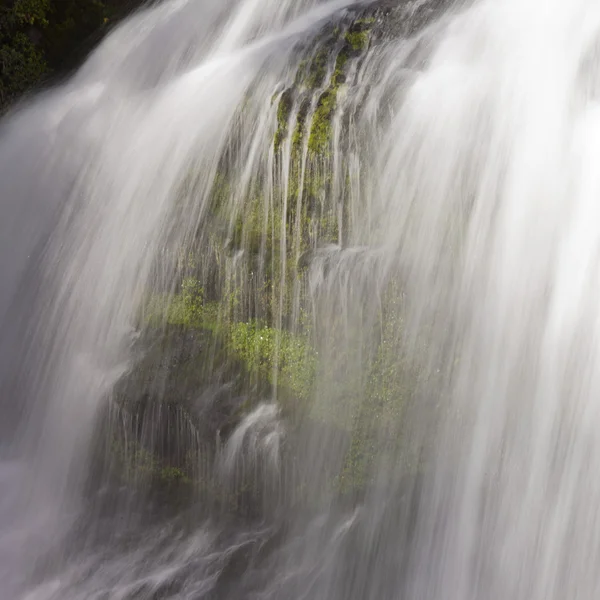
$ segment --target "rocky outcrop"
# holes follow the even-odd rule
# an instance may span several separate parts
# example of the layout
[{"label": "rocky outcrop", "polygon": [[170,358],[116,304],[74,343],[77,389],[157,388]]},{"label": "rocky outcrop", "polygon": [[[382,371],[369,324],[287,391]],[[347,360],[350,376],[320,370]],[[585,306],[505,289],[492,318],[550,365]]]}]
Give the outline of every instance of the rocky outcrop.
[{"label": "rocky outcrop", "polygon": [[[150,290],[139,320],[140,333],[131,370],[116,387],[107,428],[109,465],[105,470],[115,480],[198,496],[229,510],[255,512],[283,501],[293,502],[324,493],[341,493],[352,497],[367,486],[375,457],[398,452],[402,418],[417,376],[407,357],[398,360],[402,329],[394,281],[378,315],[371,316],[372,326],[379,330],[359,352],[368,365],[365,373],[350,373],[336,390],[331,386],[338,374],[321,372],[345,361],[344,349],[326,364],[321,358],[318,325],[313,319],[308,274],[322,247],[344,248],[352,222],[348,197],[361,191],[353,187],[353,165],[344,158],[352,153],[351,122],[358,120],[366,96],[361,69],[391,36],[409,35],[426,24],[440,2],[377,3],[351,8],[326,25],[299,50],[293,73],[271,96],[273,134],[269,150],[272,173],[262,172],[248,192],[240,212],[232,217],[225,212],[236,181],[228,157],[235,150],[234,143],[225,152],[214,181],[211,212],[200,241],[181,251],[186,258],[177,269],[175,294]],[[236,464],[235,475],[223,481],[219,469],[220,455],[247,418],[264,403],[277,405],[283,429],[277,461],[265,458],[261,467]],[[318,440],[327,441],[321,451],[331,454],[322,474],[300,472],[296,455],[305,457],[320,448]],[[343,403],[343,415],[320,408],[314,398],[317,390],[333,405]],[[407,470],[416,468],[414,459],[406,456]]]}]

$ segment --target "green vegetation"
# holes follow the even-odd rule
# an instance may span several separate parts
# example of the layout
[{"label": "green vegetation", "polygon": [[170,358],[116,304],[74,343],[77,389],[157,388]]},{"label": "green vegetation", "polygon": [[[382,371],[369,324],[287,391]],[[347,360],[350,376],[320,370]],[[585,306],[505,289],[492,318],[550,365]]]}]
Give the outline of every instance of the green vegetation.
[{"label": "green vegetation", "polygon": [[306,123],[306,119],[309,108],[309,102],[305,100],[298,111],[296,124],[292,138],[292,147],[296,157],[298,153],[301,150]]},{"label": "green vegetation", "polygon": [[323,85],[325,79],[327,66],[328,50],[326,47],[322,47],[317,53],[311,62],[307,78],[304,83],[308,89],[313,90]]},{"label": "green vegetation", "polygon": [[[368,26],[373,22],[368,19],[360,19],[344,36],[344,46],[338,52],[334,68],[325,91],[320,96],[310,123],[308,146],[311,157],[328,156],[332,130],[331,121],[336,111],[339,88],[346,80],[345,71],[350,52],[358,53],[366,48],[369,38]],[[335,50],[330,43],[324,43],[311,59],[301,61],[297,70],[294,89],[290,88],[282,96],[278,109],[278,126],[273,144],[276,152],[279,148],[282,140],[288,133],[287,128],[293,101],[293,94],[306,90],[313,92],[324,86],[328,59]],[[308,111],[308,105],[305,98],[299,111],[292,139],[292,149],[300,149],[304,133]],[[332,34],[334,40],[339,36],[339,28],[335,27]]]},{"label": "green vegetation", "polygon": [[319,155],[324,156],[328,156],[332,132],[332,119],[335,113],[339,88],[345,79],[344,75],[344,71],[348,58],[347,51],[343,50],[338,54],[334,71],[332,75],[328,89],[324,92],[320,98],[312,120],[311,129],[308,144],[309,150],[313,156]]},{"label": "green vegetation", "polygon": [[354,52],[362,52],[368,45],[370,37],[370,30],[375,21],[374,17],[365,17],[355,21],[345,35],[345,39]]},{"label": "green vegetation", "polygon": [[12,38],[10,44],[4,42],[0,47],[0,107],[13,100],[39,81],[46,72],[47,66],[42,53],[36,48],[27,35],[18,31]]},{"label": "green vegetation", "polygon": [[0,111],[52,74],[58,74],[74,67],[109,28],[112,22],[139,2],[135,0],[5,0],[0,8]]},{"label": "green vegetation", "polygon": [[[350,378],[346,389],[340,390],[345,406],[329,407],[330,413],[317,410],[313,416],[344,428],[344,414],[337,415],[336,410],[349,411],[355,415],[349,424],[352,440],[345,459],[342,471],[335,481],[336,488],[342,494],[352,494],[360,491],[369,483],[375,460],[383,454],[396,456],[402,445],[402,417],[416,387],[419,375],[411,361],[402,351],[403,324],[400,288],[394,283],[387,292],[381,316],[381,334],[366,383],[364,387]],[[204,302],[204,292],[198,281],[188,277],[182,284],[181,291],[163,306],[169,324],[209,330],[220,338],[230,358],[243,365],[249,377],[256,382],[277,383],[280,391],[279,399],[292,413],[303,412],[310,405],[317,377],[318,358],[307,334],[300,335],[268,326],[257,321],[238,322],[219,319],[219,304]],[[173,471],[170,475],[164,469],[153,466],[143,457],[136,459],[136,469],[143,473],[148,470],[160,474],[159,480],[185,480],[185,474]],[[404,458],[406,469],[414,469],[408,456]]]},{"label": "green vegetation", "polygon": [[47,17],[49,10],[49,0],[17,0],[10,6],[0,6],[0,107],[16,97],[38,81],[48,68],[42,49],[34,41],[33,31],[45,29],[48,25]]},{"label": "green vegetation", "polygon": [[130,440],[127,444],[121,440],[115,439],[112,444],[111,454],[114,461],[113,468],[124,477],[139,484],[153,483],[163,487],[186,486],[192,483],[191,477],[183,468],[166,464],[156,455],[145,448],[138,442]]},{"label": "green vegetation", "polygon": [[288,123],[292,106],[292,93],[291,89],[287,89],[282,95],[278,105],[277,116],[277,120],[278,128],[275,135],[274,146],[276,151],[278,151],[281,144],[287,135]]},{"label": "green vegetation", "polygon": [[158,474],[160,481],[167,485],[180,484],[187,484],[191,483],[191,480],[181,468],[170,466],[165,467],[161,468]]},{"label": "green vegetation", "polygon": [[294,335],[288,332],[265,326],[254,321],[247,323],[237,323],[232,326],[230,334],[230,346],[236,357],[244,362],[250,372],[266,379],[273,384],[277,377],[277,383],[288,392],[297,400],[306,401],[310,398],[316,370],[316,357],[306,336]]},{"label": "green vegetation", "polygon": [[232,359],[243,364],[250,377],[267,381],[271,384],[277,383],[283,394],[304,402],[310,398],[316,370],[316,357],[312,349],[307,335],[299,335],[265,325],[254,320],[247,322],[237,322],[224,318],[222,311],[228,305],[217,302],[204,302],[204,289],[199,282],[192,278],[185,278],[181,286],[181,292],[169,298],[154,296],[148,303],[146,309],[148,323],[175,325],[211,331],[215,335],[220,337]]},{"label": "green vegetation", "polygon": [[359,51],[363,50],[367,46],[369,39],[369,34],[365,31],[350,31],[346,33],[345,38],[350,45],[354,51]]},{"label": "green vegetation", "polygon": [[320,98],[313,117],[308,145],[310,152],[314,155],[326,155],[328,151],[332,127],[331,121],[336,107],[337,91],[335,88],[329,88]]},{"label": "green vegetation", "polygon": [[344,467],[337,481],[338,489],[343,493],[351,493],[361,489],[369,482],[376,459],[385,454],[396,457],[400,456],[403,463],[397,466],[408,471],[416,469],[416,462],[403,451],[403,415],[417,387],[419,373],[411,358],[406,355],[402,342],[404,331],[404,325],[402,317],[402,293],[399,284],[393,282],[387,291],[381,316],[382,331],[376,354],[372,363],[362,403],[354,419],[351,444],[345,459]]},{"label": "green vegetation", "polygon": [[[360,18],[344,33],[339,26],[324,31],[313,54],[299,63],[294,84],[281,95],[277,111],[277,127],[273,144],[275,153],[279,154],[283,140],[291,133],[291,149],[287,195],[287,207],[288,239],[295,241],[286,249],[288,262],[294,262],[318,239],[320,243],[339,243],[339,213],[328,201],[332,186],[331,172],[326,162],[330,158],[333,134],[333,120],[337,111],[342,87],[346,82],[349,59],[357,59],[368,44],[373,18]],[[244,214],[244,231],[250,231],[249,222],[257,226],[252,228],[263,232],[268,231],[261,219],[257,219],[255,210]],[[245,246],[256,253],[259,235],[251,235],[248,239],[255,242]],[[281,190],[277,190],[273,212],[277,211],[279,203],[283,203]],[[276,263],[281,259],[276,250],[272,260],[272,273],[276,272]],[[328,69],[333,55],[336,61],[328,76]],[[299,207],[302,214],[296,214]],[[291,273],[291,282],[295,276]],[[305,148],[309,151],[304,155]]]}]

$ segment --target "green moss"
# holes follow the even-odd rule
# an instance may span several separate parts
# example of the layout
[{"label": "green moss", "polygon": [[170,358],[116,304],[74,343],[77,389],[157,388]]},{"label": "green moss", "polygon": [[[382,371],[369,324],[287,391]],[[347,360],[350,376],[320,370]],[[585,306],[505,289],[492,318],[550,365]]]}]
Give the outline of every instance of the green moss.
[{"label": "green moss", "polygon": [[187,484],[191,483],[191,479],[185,474],[183,470],[177,467],[167,466],[160,469],[158,473],[158,477],[159,481],[163,484],[169,485],[178,484]]},{"label": "green moss", "polygon": [[309,62],[307,59],[302,59],[298,65],[296,72],[294,85],[297,87],[300,87],[306,78],[306,73]]},{"label": "green moss", "polygon": [[392,283],[386,293],[383,304],[383,312],[381,316],[382,334],[370,371],[360,410],[355,415],[352,434],[352,442],[346,456],[344,466],[337,483],[341,492],[346,493],[359,490],[369,483],[372,475],[375,460],[383,455],[402,456],[402,463],[399,467],[406,470],[414,469],[418,461],[407,452],[403,444],[403,418],[407,406],[417,387],[419,373],[411,359],[403,350],[402,341],[404,326],[402,315],[402,294],[398,283]]},{"label": "green moss", "polygon": [[121,440],[114,440],[111,449],[112,456],[116,464],[115,465],[125,478],[136,480],[144,480],[150,478],[156,473],[158,466],[158,462],[155,456],[144,448],[138,443],[134,441],[125,442]]},{"label": "green moss", "polygon": [[348,31],[345,36],[346,42],[351,46],[354,51],[360,51],[364,50],[367,46],[369,41],[369,33],[366,31]]},{"label": "green moss", "polygon": [[235,248],[242,248],[254,256],[259,253],[264,244],[266,251],[270,250],[272,240],[268,233],[273,220],[273,215],[269,214],[265,216],[264,198],[257,194],[248,199],[245,207],[237,216],[233,233],[233,243]]},{"label": "green moss", "polygon": [[377,454],[377,450],[376,446],[370,438],[363,438],[355,432],[349,449],[346,455],[343,467],[341,472],[334,482],[334,484],[340,493],[344,495],[350,494],[362,491],[368,485],[370,478],[370,471]]},{"label": "green moss", "polygon": [[150,297],[146,303],[143,310],[145,323],[151,326],[161,326],[165,324],[182,326],[192,328],[199,328],[213,330],[218,328],[221,306],[220,302],[208,302],[204,300],[204,289],[198,280],[192,277],[188,277],[183,280],[179,293],[172,296],[156,294]]},{"label": "green moss", "polygon": [[255,321],[245,323],[237,323],[232,326],[230,334],[230,347],[235,353],[236,357],[244,362],[251,373],[272,383],[277,379],[278,385],[286,389],[291,395],[300,400],[308,400],[312,390],[316,369],[316,357],[306,337],[296,335],[270,327],[261,325]]},{"label": "green moss", "polygon": [[220,318],[228,302],[205,302],[203,298],[203,289],[196,280],[189,278],[183,281],[181,293],[169,299],[156,296],[151,299],[146,308],[148,323],[157,325],[166,324],[211,331],[220,338],[231,358],[242,363],[252,377],[274,384],[275,380],[289,395],[302,400],[309,398],[314,380],[316,365],[316,358],[306,335],[295,335],[289,332],[262,325],[255,321],[243,322],[235,322]]},{"label": "green moss", "polygon": [[301,151],[303,142],[306,124],[306,119],[310,104],[306,99],[302,104],[297,114],[296,122],[292,138],[292,150],[294,159],[298,159],[298,153]]},{"label": "green moss", "polygon": [[354,25],[357,26],[373,25],[376,21],[375,17],[365,17],[359,19],[355,21]]},{"label": "green moss", "polygon": [[279,149],[281,144],[286,137],[288,132],[288,124],[293,103],[292,90],[288,89],[281,96],[277,111],[277,122],[278,126],[274,138],[274,147],[276,153]]},{"label": "green moss", "polygon": [[332,131],[332,120],[337,104],[337,97],[340,85],[345,81],[345,69],[348,58],[348,54],[343,50],[339,52],[336,60],[336,64],[331,78],[329,87],[321,96],[318,102],[317,107],[313,116],[308,144],[309,151],[313,156],[318,155],[324,156],[328,155]]},{"label": "green moss", "polygon": [[371,29],[375,21],[375,17],[363,17],[354,22],[344,36],[346,42],[355,53],[361,52],[367,48],[369,42]]},{"label": "green moss", "polygon": [[327,67],[328,49],[323,46],[316,54],[310,64],[308,75],[305,82],[307,87],[310,89],[315,89],[322,86],[326,75]]},{"label": "green moss", "polygon": [[345,78],[344,70],[348,59],[348,54],[343,48],[338,54],[336,59],[336,63],[333,76],[332,78],[334,85],[340,85]]},{"label": "green moss", "polygon": [[312,120],[308,146],[310,152],[314,155],[328,155],[332,129],[332,125],[331,121],[337,104],[337,89],[331,88],[322,94],[320,98]]},{"label": "green moss", "polygon": [[130,440],[126,443],[122,440],[114,439],[110,450],[113,460],[113,467],[116,467],[118,476],[131,483],[140,484],[153,483],[162,487],[188,485],[192,483],[192,479],[181,467],[165,464],[157,455],[143,447],[139,442]]},{"label": "green moss", "polygon": [[223,172],[217,172],[214,178],[212,186],[211,194],[210,194],[213,210],[216,211],[227,207],[227,201],[231,195],[231,186],[228,176]]}]

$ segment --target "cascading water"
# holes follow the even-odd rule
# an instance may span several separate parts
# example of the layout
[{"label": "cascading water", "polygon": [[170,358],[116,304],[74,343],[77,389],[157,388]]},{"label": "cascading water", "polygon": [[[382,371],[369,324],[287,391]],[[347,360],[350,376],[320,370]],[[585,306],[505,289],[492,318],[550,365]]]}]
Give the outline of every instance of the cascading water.
[{"label": "cascading water", "polygon": [[0,133],[0,598],[37,600],[167,598],[539,600],[598,597],[600,487],[594,477],[600,457],[597,360],[600,177],[594,163],[599,148],[600,9],[590,0],[480,0],[466,5],[430,0],[355,3],[345,0],[170,0],[140,12],[116,29],[70,81],[35,98],[2,121]]}]

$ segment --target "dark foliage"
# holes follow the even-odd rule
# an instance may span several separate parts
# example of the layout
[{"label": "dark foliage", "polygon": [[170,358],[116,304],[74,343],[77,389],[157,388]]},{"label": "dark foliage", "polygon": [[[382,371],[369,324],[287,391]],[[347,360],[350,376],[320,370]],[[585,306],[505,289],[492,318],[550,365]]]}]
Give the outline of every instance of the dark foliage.
[{"label": "dark foliage", "polygon": [[85,55],[108,31],[113,23],[139,4],[141,0],[0,0],[0,110],[4,109],[27,91],[53,76],[63,74],[77,65]]}]

